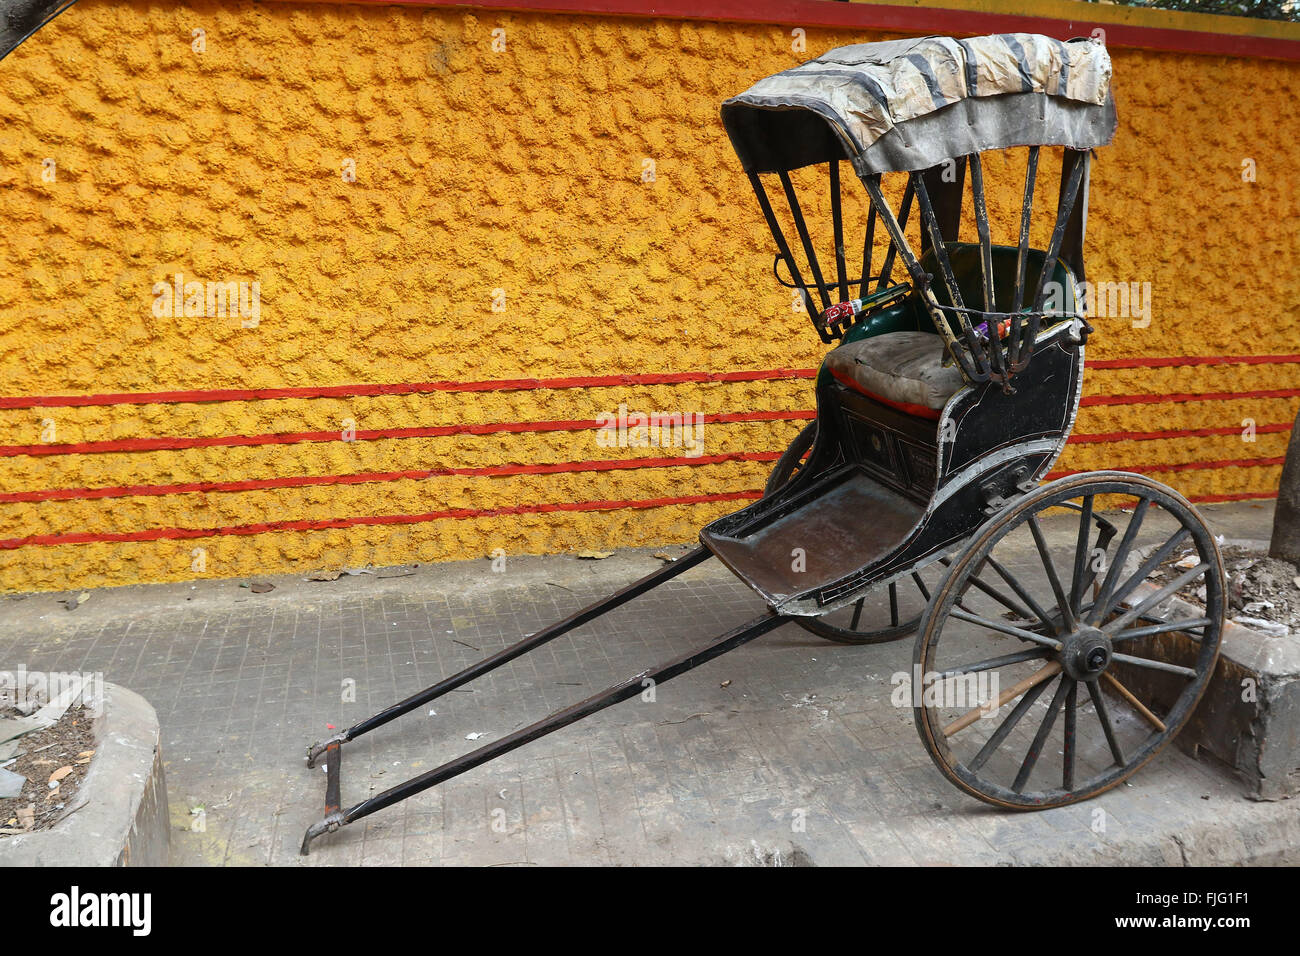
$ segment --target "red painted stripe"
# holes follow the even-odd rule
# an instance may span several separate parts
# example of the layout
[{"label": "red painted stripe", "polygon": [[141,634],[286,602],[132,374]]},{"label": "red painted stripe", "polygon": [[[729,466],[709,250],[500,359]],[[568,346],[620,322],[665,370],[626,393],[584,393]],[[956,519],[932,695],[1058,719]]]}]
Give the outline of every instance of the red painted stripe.
[{"label": "red painted stripe", "polygon": [[[1140,432],[1113,432],[1109,433],[1073,434],[1068,438],[1069,443],[1100,443],[1153,440],[1192,437],[1205,437],[1229,435],[1239,435],[1245,430],[1240,426],[1227,426],[1210,428]],[[1292,426],[1291,422],[1256,425],[1255,434],[1281,433],[1291,430]]]},{"label": "red painted stripe", "polygon": [[[1116,465],[1117,470],[1145,473],[1171,472],[1238,467],[1254,467],[1281,466],[1285,460],[1284,456],[1270,458],[1236,459],[1143,465]],[[1096,468],[1052,471],[1046,476],[1049,480],[1095,470]]]},{"label": "red painted stripe", "polygon": [[1086,359],[1085,364],[1088,369],[1115,369],[1244,364],[1287,364],[1300,363],[1300,354],[1279,355],[1146,357],[1105,359]]},{"label": "red painted stripe", "polygon": [[418,514],[405,514],[311,520],[282,521],[212,528],[169,528],[117,533],[84,533],[40,535],[0,540],[0,550],[12,550],[20,547],[115,542],[131,542],[259,534],[287,531],[311,531],[362,526],[407,525],[450,519],[456,520],[513,515],[651,508],[679,505],[757,499],[762,497],[762,491],[749,490],[736,492],[636,500],[613,500],[519,505],[488,509],[456,509]]},{"label": "red painted stripe", "polygon": [[[437,393],[441,392],[462,393],[660,385],[720,383],[814,378],[818,369],[782,369],[762,370],[631,374],[466,381],[440,381],[420,383],[356,384],[334,386],[249,389],[204,389],[71,395],[15,396],[0,397],[0,409],[21,409],[45,407],[74,407],[292,399],[344,398]],[[1245,364],[1281,364],[1300,363],[1300,355],[1259,355],[1255,356],[1184,356],[1117,359],[1088,359],[1086,364],[1089,369],[1110,369]]]},{"label": "red painted stripe", "polygon": [[[1192,495],[1186,496],[1187,500],[1195,504],[1229,502],[1255,500],[1270,500],[1278,497],[1277,490],[1267,492],[1249,492],[1225,494]],[[1136,504],[1133,500],[1118,504],[1118,510],[1131,510]]]},{"label": "red painted stripe", "polygon": [[[191,448],[249,446],[341,441],[341,431],[332,430],[294,433],[274,433],[254,436],[172,437],[140,439],[123,439],[74,443],[0,446],[0,457],[23,455],[36,456],[170,450],[179,450]],[[566,421],[514,422],[376,430],[356,430],[355,441],[467,435],[593,430],[601,426],[596,420],[571,420]],[[810,411],[773,411],[709,414],[703,416],[704,423],[734,423],[812,419],[816,412]]]},{"label": "red painted stripe", "polygon": [[487,392],[726,382],[762,381],[813,378],[817,369],[773,369],[767,370],[630,374],[533,379],[507,379],[463,382],[443,381],[419,383],[366,384],[314,387],[249,389],[205,389],[126,393],[0,397],[0,408],[73,407],[127,405],[159,403],[194,403],[280,399],[341,398],[450,392]]},{"label": "red painted stripe", "polygon": [[[77,407],[298,399],[343,398],[439,393],[461,393],[688,384],[702,384],[815,378],[817,368],[634,374],[466,381],[441,381],[418,383],[356,384],[335,386],[250,389],[206,389],[92,394],[0,397],[0,409],[21,409],[51,407]],[[1300,364],[1300,355],[1279,355],[1245,356],[1184,356],[1086,360],[1089,369],[1114,369],[1243,364]],[[1152,396],[1152,400],[1187,400],[1174,397]],[[1242,393],[1242,397],[1252,397],[1252,393]]]},{"label": "red painted stripe", "polygon": [[[1195,30],[1134,25],[1088,19],[1066,20],[1023,14],[1010,14],[817,0],[602,0],[372,0],[348,0],[353,3],[479,9],[660,18],[878,30],[910,34],[1042,33],[1064,39],[1090,33],[1095,26],[1105,30],[1107,46],[1231,56],[1300,60],[1300,41]],[[338,0],[307,0],[318,3],[334,3]]]},{"label": "red painted stripe", "polygon": [[1191,496],[1188,500],[1197,503],[1216,503],[1251,500],[1268,500],[1277,498],[1278,491],[1271,491],[1267,492],[1250,492],[1227,494],[1218,494]]},{"label": "red painted stripe", "polygon": [[1100,396],[1102,395],[1086,396],[1081,400],[1081,406],[1102,406],[1176,403],[1210,401],[1290,398],[1300,396],[1300,389],[1273,389],[1237,392],[1141,394]]},{"label": "red painted stripe", "polygon": [[318,476],[296,476],[221,482],[200,482],[166,485],[147,485],[54,489],[23,492],[0,493],[0,503],[37,502],[56,500],[88,500],[125,497],[217,492],[239,492],[279,488],[377,483],[405,480],[418,480],[446,476],[501,476],[593,472],[636,469],[712,465],[734,461],[771,462],[780,457],[781,452],[739,452],[695,457],[643,458],[564,462],[551,464],[509,465]]}]

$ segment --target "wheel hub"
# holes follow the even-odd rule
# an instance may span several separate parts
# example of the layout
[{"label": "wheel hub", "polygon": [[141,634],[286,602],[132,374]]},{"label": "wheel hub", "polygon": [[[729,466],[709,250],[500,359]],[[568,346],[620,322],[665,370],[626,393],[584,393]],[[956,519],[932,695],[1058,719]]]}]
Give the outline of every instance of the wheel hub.
[{"label": "wheel hub", "polygon": [[1075,680],[1090,681],[1099,676],[1109,665],[1113,656],[1113,651],[1109,637],[1101,630],[1090,627],[1085,627],[1065,637],[1060,654],[1060,661],[1066,673]]}]

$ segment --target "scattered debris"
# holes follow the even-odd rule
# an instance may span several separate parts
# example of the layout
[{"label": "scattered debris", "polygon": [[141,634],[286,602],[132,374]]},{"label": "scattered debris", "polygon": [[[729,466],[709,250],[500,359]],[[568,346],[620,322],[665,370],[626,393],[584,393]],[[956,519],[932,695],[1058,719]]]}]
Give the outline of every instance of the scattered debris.
[{"label": "scattered debris", "polygon": [[253,582],[250,586],[251,591],[254,593],[267,593],[275,589],[275,585],[269,582]]},{"label": "scattered debris", "polygon": [[88,600],[90,596],[88,592],[83,591],[75,597],[66,599],[61,599],[59,603],[63,604],[71,612]]},{"label": "scattered debris", "polygon": [[1289,627],[1282,623],[1245,615],[1239,615],[1232,618],[1234,622],[1250,628],[1271,637],[1285,637],[1289,635],[1290,631]]},{"label": "scattered debris", "polygon": [[400,566],[398,567],[389,569],[387,572],[375,574],[378,579],[385,579],[411,576],[415,574],[415,566]]},{"label": "scattered debris", "polygon": [[64,765],[49,775],[48,782],[49,789],[56,789],[60,786],[60,782],[74,770],[73,765]]},{"label": "scattered debris", "polygon": [[581,559],[598,560],[605,559],[612,556],[615,552],[611,551],[584,550],[577,552],[577,557]]},{"label": "scattered debris", "polygon": [[[1228,582],[1227,593],[1228,616],[1234,622],[1273,637],[1284,637],[1300,631],[1300,578],[1294,565],[1269,556],[1262,550],[1233,545],[1221,549]],[[1194,567],[1200,561],[1195,551],[1189,551],[1176,558],[1169,560],[1156,572],[1155,579],[1159,584],[1171,580],[1183,569]],[[1179,592],[1179,597],[1201,608],[1205,607],[1206,593],[1204,584],[1198,581],[1190,584]]]},{"label": "scattered debris", "polygon": [[319,582],[324,582],[335,581],[345,573],[341,570],[317,570],[309,573],[305,579],[306,581]]},{"label": "scattered debris", "polygon": [[472,741],[477,740],[488,735],[486,732],[472,732],[467,734],[465,739]]},{"label": "scattered debris", "polygon": [[681,720],[671,721],[663,721],[659,722],[659,725],[672,725],[684,723],[690,720],[711,715],[711,712],[701,712],[689,715]]},{"label": "scattered debris", "polygon": [[12,799],[18,797],[27,781],[25,777],[9,770],[0,768],[0,799]]},{"label": "scattered debris", "polygon": [[454,638],[453,637],[451,642],[456,643],[481,653],[481,649],[480,648]]},{"label": "scattered debris", "polygon": [[720,688],[725,688],[731,685],[732,681],[729,679],[720,683]]},{"label": "scattered debris", "polygon": [[28,716],[21,716],[15,707],[0,708],[0,737],[8,738],[6,751],[13,751],[0,773],[0,834],[5,835],[48,828],[84,802],[75,800],[80,786],[89,770],[94,754],[93,722],[89,711],[78,701],[82,687],[73,685]]}]

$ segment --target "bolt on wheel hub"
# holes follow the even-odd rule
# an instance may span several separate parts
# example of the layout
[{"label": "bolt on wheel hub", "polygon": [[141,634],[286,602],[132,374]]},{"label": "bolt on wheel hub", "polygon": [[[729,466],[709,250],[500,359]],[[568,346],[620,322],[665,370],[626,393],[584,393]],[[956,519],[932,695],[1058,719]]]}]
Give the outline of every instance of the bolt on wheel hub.
[{"label": "bolt on wheel hub", "polygon": [[1060,654],[1060,661],[1068,676],[1076,680],[1088,682],[1095,679],[1107,668],[1112,659],[1113,651],[1109,637],[1101,630],[1090,627],[1085,627],[1065,637]]}]

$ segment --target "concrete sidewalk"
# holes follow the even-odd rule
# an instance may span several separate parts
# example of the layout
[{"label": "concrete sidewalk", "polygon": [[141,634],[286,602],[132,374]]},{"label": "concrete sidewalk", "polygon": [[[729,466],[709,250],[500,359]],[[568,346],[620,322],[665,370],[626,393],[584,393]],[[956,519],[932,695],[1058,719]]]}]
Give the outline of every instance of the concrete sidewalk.
[{"label": "concrete sidewalk", "polygon": [[[1170,749],[1125,784],[1091,802],[1033,814],[1002,813],[952,789],[932,765],[915,732],[910,709],[891,706],[891,674],[911,668],[912,640],[862,648],[829,644],[791,624],[659,688],[653,704],[636,698],[316,842],[309,859],[296,855],[302,832],[323,812],[324,774],[304,768],[304,747],[571,612],[660,565],[649,551],[629,551],[600,562],[565,557],[508,559],[506,573],[493,573],[487,560],[343,577],[333,583],[269,577],[276,590],[257,595],[233,581],[104,590],[70,613],[53,593],[0,599],[0,668],[96,672],[147,697],[159,714],[173,822],[172,863],[187,865],[471,864],[1222,864],[1300,862],[1300,804],[1251,802],[1225,770]],[[344,748],[344,806],[461,753],[501,735],[707,640],[762,611],[761,602],[715,562],[709,562],[606,617]],[[1215,529],[1231,537],[1267,537],[1272,508],[1243,503],[1203,509]]]}]

